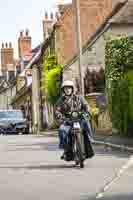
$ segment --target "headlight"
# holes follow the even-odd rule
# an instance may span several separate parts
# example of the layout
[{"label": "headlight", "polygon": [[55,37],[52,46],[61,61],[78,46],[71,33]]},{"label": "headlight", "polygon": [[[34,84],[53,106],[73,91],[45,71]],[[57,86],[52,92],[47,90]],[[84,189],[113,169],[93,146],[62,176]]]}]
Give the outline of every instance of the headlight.
[{"label": "headlight", "polygon": [[79,115],[78,112],[74,112],[76,111],[72,112],[72,117],[74,118],[78,118]]}]

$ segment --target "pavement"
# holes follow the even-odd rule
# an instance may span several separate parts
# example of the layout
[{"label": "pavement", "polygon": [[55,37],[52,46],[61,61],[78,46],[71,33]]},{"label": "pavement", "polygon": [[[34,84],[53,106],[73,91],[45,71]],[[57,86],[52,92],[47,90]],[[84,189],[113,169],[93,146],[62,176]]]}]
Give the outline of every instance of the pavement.
[{"label": "pavement", "polygon": [[128,151],[132,153],[133,153],[133,137],[127,137],[111,134],[112,135],[107,134],[103,134],[99,133],[101,134],[94,134],[94,138],[93,136],[94,141],[92,141],[96,144],[102,144],[106,146],[108,146],[119,149],[123,151]]},{"label": "pavement", "polygon": [[[7,200],[81,200],[96,200],[96,196],[106,187],[111,180],[111,185],[102,195],[101,200],[132,200],[133,196],[132,183],[133,167],[128,165],[128,169],[124,166],[131,159],[131,155],[129,152],[125,152],[110,148],[106,148],[101,145],[93,145],[95,152],[95,157],[94,157],[85,161],[85,168],[82,169],[75,167],[73,162],[65,162],[59,159],[62,152],[58,148],[58,138],[52,133],[48,132],[49,136],[39,135],[4,135],[0,136],[0,199]],[[116,177],[121,168],[126,169],[124,174],[116,180]]]},{"label": "pavement", "polygon": [[[92,142],[93,144],[102,145],[110,147],[124,151],[130,151],[128,152],[133,153],[133,137],[127,137],[116,135],[109,133],[105,134],[107,133],[103,133],[99,132],[101,133],[96,133],[93,135]],[[58,130],[51,130],[53,131],[48,131],[42,132],[39,134],[49,136],[53,136],[57,137],[58,135]]]}]

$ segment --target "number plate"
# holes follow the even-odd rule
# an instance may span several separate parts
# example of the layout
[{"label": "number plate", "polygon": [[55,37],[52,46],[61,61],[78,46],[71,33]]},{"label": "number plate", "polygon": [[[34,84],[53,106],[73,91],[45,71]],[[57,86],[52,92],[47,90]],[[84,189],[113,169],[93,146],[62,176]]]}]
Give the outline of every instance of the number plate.
[{"label": "number plate", "polygon": [[76,129],[80,129],[80,123],[79,122],[75,122],[73,125],[73,128]]}]

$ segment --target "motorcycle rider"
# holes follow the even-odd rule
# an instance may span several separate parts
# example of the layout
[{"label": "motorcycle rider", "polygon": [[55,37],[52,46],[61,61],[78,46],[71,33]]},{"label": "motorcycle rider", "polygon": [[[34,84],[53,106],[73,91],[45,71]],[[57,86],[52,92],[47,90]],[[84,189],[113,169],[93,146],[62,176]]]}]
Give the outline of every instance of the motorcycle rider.
[{"label": "motorcycle rider", "polygon": [[[64,150],[63,156],[60,158],[69,161],[73,160],[72,143],[70,135],[69,134],[71,129],[71,123],[65,120],[67,116],[67,120],[70,112],[74,109],[79,112],[83,112],[87,114],[85,115],[89,115],[90,109],[90,108],[84,97],[81,96],[76,94],[74,85],[73,81],[67,80],[68,81],[64,81],[61,88],[62,90],[62,95],[58,101],[55,107],[55,117],[60,126],[59,129],[59,138],[60,142],[59,144],[59,148],[63,148]],[[84,138],[85,152],[85,158],[90,158],[94,156],[94,152],[90,141],[90,137],[92,136],[92,132],[90,124],[85,118],[81,117],[80,122]],[[69,138],[68,142],[67,139],[67,138]],[[68,137],[67,137],[68,135],[70,136]]]}]

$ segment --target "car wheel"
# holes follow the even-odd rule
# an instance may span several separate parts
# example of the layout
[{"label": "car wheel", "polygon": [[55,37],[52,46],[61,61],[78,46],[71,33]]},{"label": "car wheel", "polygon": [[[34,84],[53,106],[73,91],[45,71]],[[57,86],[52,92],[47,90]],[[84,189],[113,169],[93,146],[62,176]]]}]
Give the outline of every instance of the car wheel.
[{"label": "car wheel", "polygon": [[24,132],[24,134],[29,134],[30,132],[29,133],[29,128],[26,128]]}]

